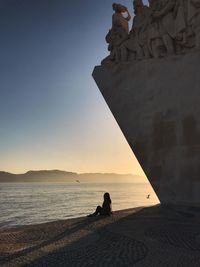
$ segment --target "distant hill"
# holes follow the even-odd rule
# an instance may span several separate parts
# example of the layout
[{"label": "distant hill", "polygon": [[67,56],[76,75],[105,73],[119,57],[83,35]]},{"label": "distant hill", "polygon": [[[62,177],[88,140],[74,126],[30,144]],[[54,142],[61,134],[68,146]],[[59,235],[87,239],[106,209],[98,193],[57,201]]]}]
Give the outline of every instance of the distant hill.
[{"label": "distant hill", "polygon": [[38,171],[29,171],[23,174],[14,174],[0,171],[0,182],[71,182],[75,180],[78,175],[77,173],[63,171],[57,170],[42,170]]},{"label": "distant hill", "polygon": [[87,173],[79,174],[74,172],[70,172],[57,170],[40,170],[38,171],[29,171],[25,173],[21,174],[15,174],[7,172],[1,171],[0,172],[0,183],[10,183],[15,182],[13,183],[22,182],[78,182],[76,183],[83,182],[129,182],[146,181],[144,177],[130,174],[126,174],[104,173]]}]

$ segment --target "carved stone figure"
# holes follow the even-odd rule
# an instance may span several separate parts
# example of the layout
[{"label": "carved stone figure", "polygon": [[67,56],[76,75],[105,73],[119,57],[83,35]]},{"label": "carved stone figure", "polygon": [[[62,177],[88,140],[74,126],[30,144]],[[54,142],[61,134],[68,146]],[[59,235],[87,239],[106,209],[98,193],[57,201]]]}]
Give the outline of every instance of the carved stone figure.
[{"label": "carved stone figure", "polygon": [[129,39],[128,39],[123,43],[121,48],[122,60],[125,61],[129,58],[130,58],[130,54],[134,54],[134,59],[141,59],[145,57],[148,58],[150,57],[149,51],[147,45],[147,33],[146,29],[148,24],[150,14],[148,6],[144,6],[142,1],[140,0],[134,0],[133,4],[134,8],[135,16],[133,20],[132,28],[129,34]]},{"label": "carved stone figure", "polygon": [[[112,17],[112,29],[119,29],[117,28],[122,27],[128,35],[129,32],[129,30],[128,21],[129,21],[131,17],[129,13],[127,8],[121,4],[113,3],[112,7],[115,12]],[[127,13],[127,17],[125,17],[124,13]]]},{"label": "carved stone figure", "polygon": [[118,62],[120,61],[122,57],[121,52],[121,46],[124,41],[128,39],[129,28],[128,23],[131,17],[129,13],[127,8],[123,5],[114,3],[112,6],[115,12],[112,17],[112,30],[111,28],[106,36],[106,41],[109,45],[108,44],[108,49],[110,52],[110,56],[109,56],[105,59],[102,62],[102,64],[109,61],[113,61]]},{"label": "carved stone figure", "polygon": [[188,11],[187,18],[187,22],[188,24],[191,28],[195,36],[195,43],[196,49],[200,49],[200,0],[188,0],[188,5],[187,9]]},{"label": "carved stone figure", "polygon": [[131,31],[129,32],[128,22],[131,17],[126,7],[120,4],[113,3],[113,7],[114,13],[112,17],[112,28],[108,33],[106,37],[110,54],[103,62],[111,61],[112,62],[116,62],[146,59],[153,57],[154,59],[172,54],[179,54],[186,53],[192,50],[200,50],[200,0],[149,0],[149,6],[144,5],[142,0],[133,0],[133,6],[135,15],[133,19]]},{"label": "carved stone figure", "polygon": [[154,13],[159,10],[160,10],[160,0],[149,0],[149,5],[151,13],[151,18],[150,23],[148,27],[148,47],[152,56],[156,58],[161,57],[164,55],[163,52],[164,43],[163,42],[162,37],[159,31],[159,25],[158,21],[154,18]]},{"label": "carved stone figure", "polygon": [[110,51],[110,55],[108,59],[114,61],[118,62],[120,61],[122,56],[121,55],[121,46],[124,41],[128,38],[128,35],[123,28],[119,26],[111,29],[106,36],[106,40],[108,44],[109,42],[108,50]]},{"label": "carved stone figure", "polygon": [[184,45],[187,41],[186,35],[187,27],[186,16],[185,9],[184,0],[177,0],[176,3],[174,11],[175,23],[175,37],[177,41],[178,42]]},{"label": "carved stone figure", "polygon": [[150,57],[150,53],[148,47],[147,40],[148,42],[148,27],[150,22],[151,14],[149,7],[145,6],[142,1],[143,0],[134,0],[133,3],[135,15],[132,26],[131,33],[134,35],[137,42],[142,48],[144,55],[145,58],[149,58]]},{"label": "carved stone figure", "polygon": [[143,50],[139,43],[135,33],[133,32],[132,31],[129,35],[129,39],[126,40],[121,46],[121,55],[122,61],[125,61],[133,59],[135,60],[136,59],[140,60],[140,59],[144,58]]},{"label": "carved stone figure", "polygon": [[173,39],[175,39],[175,21],[173,16],[173,12],[175,5],[175,0],[160,0],[160,4],[157,9],[154,13],[153,16],[155,20],[157,20],[159,27],[159,32],[162,37],[162,39],[169,55],[174,53],[174,51]]}]

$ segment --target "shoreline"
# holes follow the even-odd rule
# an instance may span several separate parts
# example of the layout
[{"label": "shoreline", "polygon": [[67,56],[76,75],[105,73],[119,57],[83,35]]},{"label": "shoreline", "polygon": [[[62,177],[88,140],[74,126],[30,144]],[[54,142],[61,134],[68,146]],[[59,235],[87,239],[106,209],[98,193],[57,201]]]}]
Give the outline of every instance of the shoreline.
[{"label": "shoreline", "polygon": [[117,211],[110,216],[82,217],[39,224],[22,226],[15,228],[0,230],[0,265],[3,267],[38,266],[61,266],[79,267],[86,266],[106,266],[110,267],[125,266],[147,267],[172,266],[181,266],[186,267],[200,266],[200,215],[196,213],[189,217],[189,213],[177,212],[175,210],[158,205],[147,207],[141,207]]},{"label": "shoreline", "polygon": [[[31,224],[33,223],[28,224],[16,225],[15,225],[7,227],[1,226],[1,224],[5,224],[6,226],[6,222],[4,223],[0,223],[0,235],[2,231],[17,230],[20,228],[34,227],[41,226],[45,226],[46,224],[50,224],[60,222],[65,222],[67,223],[73,220],[81,220],[88,217],[87,216],[87,215],[84,216],[72,217],[64,219],[52,220],[44,222],[38,223]],[[124,209],[118,210],[113,211],[113,214],[116,215],[119,213],[121,214],[123,213],[136,212],[137,210],[138,209],[160,205],[158,202],[158,204],[146,206],[139,206],[131,208]],[[96,218],[99,217],[98,215]]]}]

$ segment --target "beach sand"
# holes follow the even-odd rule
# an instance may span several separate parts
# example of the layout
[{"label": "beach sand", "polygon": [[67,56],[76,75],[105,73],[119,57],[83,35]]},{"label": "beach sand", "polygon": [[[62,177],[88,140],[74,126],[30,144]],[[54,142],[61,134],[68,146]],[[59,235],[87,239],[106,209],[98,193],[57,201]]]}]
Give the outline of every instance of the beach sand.
[{"label": "beach sand", "polygon": [[110,267],[114,266],[119,267],[130,266],[145,267],[187,267],[200,266],[200,216],[199,211],[191,210],[178,210],[171,208],[158,205],[150,207],[143,207],[119,211],[114,212],[111,216],[102,216],[89,218],[85,217],[58,221],[36,225],[25,226],[9,229],[2,229],[0,232],[0,266],[4,267],[33,266],[49,267],[53,266],[82,267]]}]

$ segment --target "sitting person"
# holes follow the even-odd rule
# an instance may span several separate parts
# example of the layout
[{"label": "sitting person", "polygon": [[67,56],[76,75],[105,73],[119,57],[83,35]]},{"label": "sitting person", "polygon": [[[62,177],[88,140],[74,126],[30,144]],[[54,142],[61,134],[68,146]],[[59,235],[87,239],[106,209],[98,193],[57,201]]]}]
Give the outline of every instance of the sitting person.
[{"label": "sitting person", "polygon": [[102,207],[101,206],[97,206],[96,211],[93,213],[87,216],[89,217],[93,217],[99,215],[111,215],[112,213],[111,203],[112,203],[110,196],[110,194],[109,193],[105,193],[104,196],[104,201]]}]

